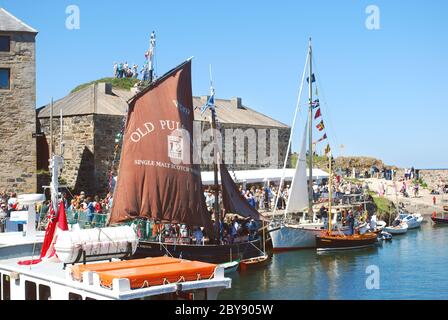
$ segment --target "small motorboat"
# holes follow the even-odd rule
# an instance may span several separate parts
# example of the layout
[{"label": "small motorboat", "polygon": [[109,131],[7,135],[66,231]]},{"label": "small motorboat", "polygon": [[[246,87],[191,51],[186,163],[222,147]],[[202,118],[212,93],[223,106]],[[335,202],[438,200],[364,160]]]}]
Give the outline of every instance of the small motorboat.
[{"label": "small motorboat", "polygon": [[395,220],[398,221],[402,221],[408,224],[408,229],[415,229],[420,227],[423,220],[423,219],[422,215],[418,213],[414,214],[412,214],[402,211],[397,217]]},{"label": "small motorboat", "polygon": [[345,250],[352,249],[357,249],[367,247],[374,245],[377,241],[377,234],[371,232],[367,232],[363,234],[348,235],[332,234],[327,232],[317,236],[316,235],[317,251]]},{"label": "small motorboat", "polygon": [[235,260],[237,261],[232,261],[225,263],[219,264],[220,267],[224,268],[224,272],[225,274],[229,274],[233,273],[237,271],[240,264],[240,260]]},{"label": "small motorboat", "polygon": [[[446,212],[443,212],[442,216],[441,217],[437,217],[437,213],[434,211],[432,215],[431,219],[435,224],[440,225],[448,225],[448,218],[446,217],[445,216]],[[448,210],[448,206],[444,206],[444,210]]]},{"label": "small motorboat", "polygon": [[393,235],[403,234],[407,232],[408,228],[408,226],[406,222],[401,221],[401,222],[396,220],[392,225],[384,228],[384,232],[385,231]]},{"label": "small motorboat", "polygon": [[380,234],[380,239],[381,239],[385,241],[391,241],[392,239],[392,234],[389,233],[385,231],[382,231]]},{"label": "small motorboat", "polygon": [[265,265],[269,262],[269,256],[266,254],[263,255],[258,257],[256,257],[252,258],[243,260],[241,260],[239,264],[240,270],[240,271],[244,271],[250,268],[257,267]]}]

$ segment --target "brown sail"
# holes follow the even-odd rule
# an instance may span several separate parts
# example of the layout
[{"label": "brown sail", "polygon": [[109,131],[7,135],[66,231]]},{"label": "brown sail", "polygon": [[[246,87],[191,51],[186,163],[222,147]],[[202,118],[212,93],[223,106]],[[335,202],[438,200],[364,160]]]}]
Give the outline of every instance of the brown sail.
[{"label": "brown sail", "polygon": [[237,187],[224,164],[220,163],[220,169],[222,189],[222,200],[224,208],[227,213],[235,213],[240,215],[244,217],[250,217],[256,220],[264,220],[264,219],[255,208],[253,208],[243,196]]},{"label": "brown sail", "polygon": [[192,164],[193,146],[192,142],[194,113],[193,109],[191,75],[191,61],[189,60],[170,71],[153,83],[147,88],[130,100],[127,121],[123,140],[123,144],[117,184],[114,194],[113,205],[110,224],[119,223],[140,217],[144,217],[164,222],[183,223],[192,226],[203,226],[209,233],[213,230],[211,218],[206,208],[203,192],[199,165]]}]

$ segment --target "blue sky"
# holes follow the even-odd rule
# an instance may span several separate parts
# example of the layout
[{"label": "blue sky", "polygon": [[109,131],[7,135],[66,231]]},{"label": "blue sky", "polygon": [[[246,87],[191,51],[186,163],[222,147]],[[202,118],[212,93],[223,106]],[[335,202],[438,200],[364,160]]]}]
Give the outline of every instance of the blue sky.
[{"label": "blue sky", "polygon": [[[349,0],[341,1],[318,0],[312,1],[166,1],[130,0],[126,1],[44,0],[0,0],[0,5],[39,31],[37,42],[37,106],[45,105],[52,96],[56,99],[63,97],[76,85],[112,74],[113,61],[125,61],[142,65],[149,42],[150,31],[155,30],[157,35],[157,71],[159,75],[193,55],[193,94],[198,95],[208,94],[209,63],[213,65],[216,90],[218,98],[243,97],[243,103],[287,124],[291,124],[306,53],[308,37],[312,36],[323,117],[327,127],[327,133],[336,156],[341,153],[339,146],[344,144],[343,155],[362,155],[378,157],[389,164],[427,168],[448,167],[448,146],[446,141],[448,113],[447,103],[448,99],[448,1]],[[65,28],[66,7],[73,4],[80,8],[80,30],[69,30]],[[368,30],[364,24],[369,15],[365,12],[367,5],[376,5],[380,10],[380,30]],[[305,112],[301,112],[292,150],[298,150]]]}]

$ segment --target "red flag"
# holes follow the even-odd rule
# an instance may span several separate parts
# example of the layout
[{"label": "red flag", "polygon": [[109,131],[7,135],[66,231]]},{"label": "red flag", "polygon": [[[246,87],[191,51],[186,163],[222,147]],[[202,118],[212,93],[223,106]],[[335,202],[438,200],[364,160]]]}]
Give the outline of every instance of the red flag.
[{"label": "red flag", "polygon": [[58,214],[55,213],[53,207],[52,203],[50,203],[50,208],[48,216],[48,224],[46,229],[45,236],[42,246],[40,257],[39,259],[31,260],[19,261],[18,264],[21,265],[28,265],[40,263],[44,259],[48,259],[55,256],[55,252],[54,245],[57,238],[58,230],[63,231],[68,230],[68,225],[66,217],[64,204],[62,200],[59,205],[59,210]]},{"label": "red flag", "polygon": [[316,125],[316,128],[320,131],[322,131],[325,127],[323,121],[323,119],[321,122]]},{"label": "red flag", "polygon": [[314,119],[316,119],[321,116],[321,112],[320,109],[320,108],[316,110],[318,111],[316,111]]}]

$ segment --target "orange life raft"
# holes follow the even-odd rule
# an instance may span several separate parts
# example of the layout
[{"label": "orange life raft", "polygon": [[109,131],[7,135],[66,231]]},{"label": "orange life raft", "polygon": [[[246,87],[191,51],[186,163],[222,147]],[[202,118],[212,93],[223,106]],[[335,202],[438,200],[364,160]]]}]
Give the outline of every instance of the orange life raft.
[{"label": "orange life raft", "polygon": [[72,267],[72,275],[73,279],[80,281],[82,280],[82,273],[86,271],[97,272],[107,271],[119,269],[140,267],[143,266],[162,265],[172,263],[179,263],[182,261],[180,259],[163,256],[164,257],[158,257],[143,259],[125,260],[127,261],[110,262],[89,264],[83,265],[76,265]]},{"label": "orange life raft", "polygon": [[157,257],[159,258],[141,259],[117,262],[79,265],[72,268],[73,277],[80,279],[83,271],[89,271],[96,272],[99,276],[101,284],[106,287],[112,287],[113,279],[125,278],[129,280],[131,289],[135,289],[144,287],[161,285],[169,283],[210,279],[214,274],[217,265],[208,263],[165,257]]}]

